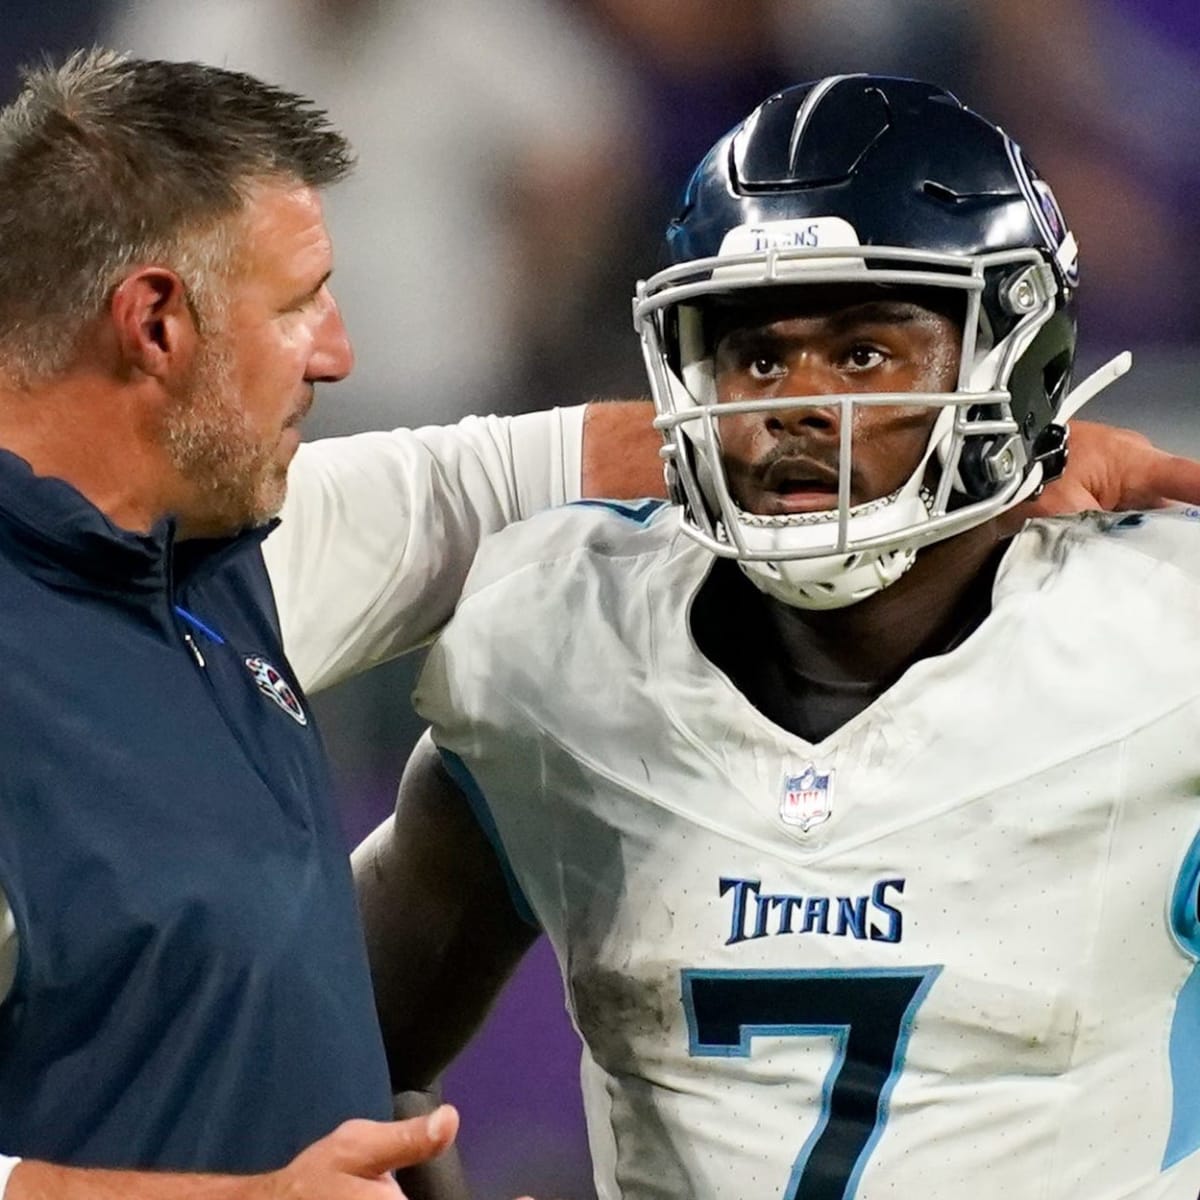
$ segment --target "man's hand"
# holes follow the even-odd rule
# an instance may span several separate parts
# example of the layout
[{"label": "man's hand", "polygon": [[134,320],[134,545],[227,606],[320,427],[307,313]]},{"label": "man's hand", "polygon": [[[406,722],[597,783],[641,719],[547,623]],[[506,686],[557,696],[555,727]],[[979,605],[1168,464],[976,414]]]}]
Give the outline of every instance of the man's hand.
[{"label": "man's hand", "polygon": [[1017,507],[1003,519],[1015,529],[1026,519],[1039,516],[1062,515],[1095,509],[1111,511],[1158,508],[1172,502],[1200,504],[1200,462],[1159,450],[1144,435],[1130,430],[1084,421],[1070,422],[1069,454],[1064,476],[1048,485],[1040,496]]},{"label": "man's hand", "polygon": [[444,1104],[429,1116],[396,1122],[349,1120],[299,1154],[287,1167],[266,1177],[272,1186],[259,1192],[255,1183],[247,1190],[246,1200],[268,1200],[399,1200],[403,1194],[390,1172],[426,1162],[449,1148],[458,1130],[459,1118],[455,1109]]},{"label": "man's hand", "polygon": [[448,1149],[458,1130],[458,1114],[452,1107],[442,1106],[429,1116],[394,1122],[350,1120],[302,1151],[283,1169],[262,1174],[241,1176],[107,1170],[65,1167],[32,1160],[21,1161],[14,1169],[5,1192],[6,1200],[403,1200],[403,1193],[391,1174],[393,1170],[425,1163]]}]

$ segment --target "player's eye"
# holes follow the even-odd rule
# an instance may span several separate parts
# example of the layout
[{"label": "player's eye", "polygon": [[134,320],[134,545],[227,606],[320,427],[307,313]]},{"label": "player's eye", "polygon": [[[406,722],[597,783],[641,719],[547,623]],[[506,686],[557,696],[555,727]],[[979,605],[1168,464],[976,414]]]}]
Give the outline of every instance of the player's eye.
[{"label": "player's eye", "polygon": [[747,365],[747,372],[754,380],[767,380],[781,378],[786,372],[786,367],[780,359],[770,354],[760,353],[751,358]]},{"label": "player's eye", "polygon": [[884,361],[886,356],[884,352],[876,346],[868,343],[855,343],[848,350],[845,356],[846,363],[854,369],[865,370],[878,366]]}]

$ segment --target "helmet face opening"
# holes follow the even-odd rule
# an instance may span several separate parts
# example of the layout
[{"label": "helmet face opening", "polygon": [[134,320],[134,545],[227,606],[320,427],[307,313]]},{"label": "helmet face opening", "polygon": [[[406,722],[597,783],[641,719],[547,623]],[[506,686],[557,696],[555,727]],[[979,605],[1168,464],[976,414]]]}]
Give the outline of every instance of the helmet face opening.
[{"label": "helmet face opening", "polygon": [[[669,486],[688,533],[715,554],[738,559],[753,582],[780,599],[804,607],[836,607],[862,600],[903,575],[921,547],[988,521],[1030,494],[1043,482],[1043,452],[1068,389],[1074,353],[1074,244],[1051,194],[1008,137],[940,90],[911,81],[852,75],[794,88],[772,97],[710,152],[695,173],[666,238],[666,267],[639,285],[634,310],[661,431]],[[957,369],[930,390],[830,392],[719,398],[715,352],[723,331],[749,319],[818,313],[854,296],[895,297],[953,319],[958,336]],[[836,465],[826,461],[822,485],[830,495],[764,513],[739,504],[728,461],[732,423],[753,418],[773,429],[797,409],[820,409],[837,433]],[[929,431],[906,472],[885,495],[855,495],[856,432],[885,409],[917,412]]]}]

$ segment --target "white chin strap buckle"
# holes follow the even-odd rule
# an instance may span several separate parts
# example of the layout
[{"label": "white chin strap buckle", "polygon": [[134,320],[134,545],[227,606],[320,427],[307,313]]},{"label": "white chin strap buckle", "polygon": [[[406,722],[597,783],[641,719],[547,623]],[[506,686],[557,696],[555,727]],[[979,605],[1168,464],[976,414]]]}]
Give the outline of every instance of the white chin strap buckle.
[{"label": "white chin strap buckle", "polygon": [[1132,354],[1128,351],[1123,351],[1090,375],[1067,395],[1055,419],[1058,423],[1064,425],[1101,391],[1109,386],[1128,372],[1132,365]]}]

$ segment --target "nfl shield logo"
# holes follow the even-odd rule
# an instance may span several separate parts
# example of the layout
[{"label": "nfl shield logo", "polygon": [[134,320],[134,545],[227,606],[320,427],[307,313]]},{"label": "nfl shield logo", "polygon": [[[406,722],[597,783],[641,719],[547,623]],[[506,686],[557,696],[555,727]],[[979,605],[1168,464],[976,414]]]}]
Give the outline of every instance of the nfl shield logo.
[{"label": "nfl shield logo", "polygon": [[307,724],[307,718],[294,691],[276,668],[259,656],[248,656],[244,661],[254,678],[259,690],[274,702],[302,726]]},{"label": "nfl shield logo", "polygon": [[780,816],[784,822],[799,827],[802,832],[806,832],[829,819],[832,811],[833,775],[832,770],[820,775],[811,763],[798,775],[785,776],[780,807]]}]

